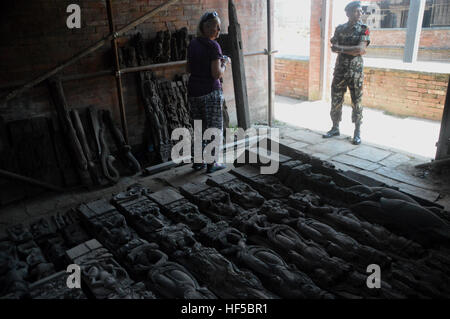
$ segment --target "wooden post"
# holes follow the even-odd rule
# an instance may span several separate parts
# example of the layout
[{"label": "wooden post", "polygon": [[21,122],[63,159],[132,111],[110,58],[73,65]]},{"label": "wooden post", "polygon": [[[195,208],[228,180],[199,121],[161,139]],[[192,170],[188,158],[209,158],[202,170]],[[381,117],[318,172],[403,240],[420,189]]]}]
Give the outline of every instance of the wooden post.
[{"label": "wooden post", "polygon": [[20,181],[33,185],[39,186],[43,188],[44,188],[58,192],[64,192],[64,189],[44,182],[39,181],[35,179],[21,175],[7,171],[0,169],[0,176],[6,178]]},{"label": "wooden post", "polygon": [[450,99],[450,75],[449,80],[443,115],[441,123],[440,135],[439,140],[437,144],[437,151],[435,159],[439,160],[450,157]]},{"label": "wooden post", "polygon": [[228,30],[230,38],[231,46],[232,69],[237,117],[239,127],[245,130],[250,127],[249,107],[248,100],[247,89],[242,41],[242,36],[240,27],[237,16],[236,8],[233,0],[229,0],[228,6],[229,14],[229,26]]},{"label": "wooden post", "polygon": [[272,0],[267,0],[267,40],[268,46],[267,50],[268,58],[268,124],[270,128],[272,126],[274,101],[273,78],[274,78],[272,44],[273,33],[272,22]]},{"label": "wooden post", "polygon": [[[126,111],[124,102],[122,81],[120,67],[118,49],[117,39],[115,38],[111,41],[111,45],[113,49],[116,75],[115,77],[118,96],[119,108],[121,119],[123,134],[126,144],[129,144],[128,127],[127,129]],[[107,0],[106,4],[107,4],[108,19],[109,23],[110,33],[115,33],[115,26],[112,8],[111,0]]]}]

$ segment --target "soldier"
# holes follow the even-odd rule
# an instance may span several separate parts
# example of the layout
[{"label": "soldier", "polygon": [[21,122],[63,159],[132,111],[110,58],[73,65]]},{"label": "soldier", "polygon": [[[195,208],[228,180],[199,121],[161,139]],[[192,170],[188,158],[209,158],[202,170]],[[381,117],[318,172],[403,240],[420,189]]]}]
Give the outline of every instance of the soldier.
[{"label": "soldier", "polygon": [[363,60],[362,55],[366,53],[365,49],[369,45],[370,41],[369,35],[370,33],[369,28],[361,22],[362,10],[360,1],[351,1],[345,8],[346,13],[348,18],[348,22],[337,27],[334,35],[331,40],[333,52],[338,53],[331,90],[332,100],[332,105],[330,114],[333,122],[333,126],[330,131],[323,135],[323,138],[328,138],[340,135],[339,128],[339,123],[342,117],[342,106],[347,87],[350,89],[352,104],[352,122],[356,124],[352,143],[358,146],[361,142],[360,133],[360,128],[362,121],[362,107],[361,103],[363,91]]}]

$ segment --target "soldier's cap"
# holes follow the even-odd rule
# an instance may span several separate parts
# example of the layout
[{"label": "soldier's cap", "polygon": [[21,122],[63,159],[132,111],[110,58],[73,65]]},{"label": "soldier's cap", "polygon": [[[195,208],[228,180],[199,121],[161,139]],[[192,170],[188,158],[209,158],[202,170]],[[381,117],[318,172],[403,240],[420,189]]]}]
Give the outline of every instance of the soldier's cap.
[{"label": "soldier's cap", "polygon": [[353,10],[354,8],[361,7],[361,2],[359,1],[353,1],[349,3],[345,8],[345,12],[348,12]]}]

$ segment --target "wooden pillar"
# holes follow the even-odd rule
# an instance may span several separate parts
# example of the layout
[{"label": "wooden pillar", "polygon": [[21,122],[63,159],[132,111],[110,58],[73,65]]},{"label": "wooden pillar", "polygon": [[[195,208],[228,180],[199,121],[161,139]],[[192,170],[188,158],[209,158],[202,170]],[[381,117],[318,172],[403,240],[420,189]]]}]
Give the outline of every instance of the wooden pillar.
[{"label": "wooden pillar", "polygon": [[[115,36],[111,42],[111,45],[113,50],[116,75],[116,84],[118,96],[119,108],[121,120],[123,134],[126,144],[129,144],[128,128],[127,127],[126,112],[123,93],[122,79],[121,74],[119,59],[118,46],[116,37]],[[110,33],[114,34],[116,30],[115,31],[115,26],[111,0],[107,0],[106,5],[107,3],[107,8],[109,25]]]},{"label": "wooden pillar", "polygon": [[242,37],[240,25],[238,22],[236,8],[233,0],[229,0],[228,6],[229,14],[229,26],[228,31],[230,39],[231,47],[232,68],[234,88],[237,119],[239,128],[248,129],[250,126],[249,107],[247,89],[245,70],[243,49],[242,46]]},{"label": "wooden pillar", "polygon": [[437,144],[437,151],[435,159],[438,160],[450,157],[450,76],[448,85],[446,98],[441,125],[440,134],[439,140]]},{"label": "wooden pillar", "polygon": [[274,99],[273,80],[274,76],[273,61],[273,57],[272,50],[273,52],[272,41],[273,37],[272,8],[273,8],[272,4],[272,0],[267,0],[267,41],[268,45],[267,49],[268,59],[268,124],[270,128],[272,125],[274,114],[273,115],[274,109]]},{"label": "wooden pillar", "polygon": [[320,52],[321,56],[320,65],[320,75],[319,90],[321,99],[324,100],[326,97],[327,88],[327,84],[329,65],[329,50],[330,46],[329,37],[330,15],[330,0],[323,0],[322,3],[321,28],[321,48]]}]

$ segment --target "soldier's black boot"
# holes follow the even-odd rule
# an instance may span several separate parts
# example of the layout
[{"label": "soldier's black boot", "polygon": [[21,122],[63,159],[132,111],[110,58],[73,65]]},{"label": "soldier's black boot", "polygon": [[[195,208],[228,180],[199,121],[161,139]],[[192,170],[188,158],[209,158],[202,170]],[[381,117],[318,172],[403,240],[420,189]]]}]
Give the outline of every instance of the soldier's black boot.
[{"label": "soldier's black boot", "polygon": [[335,136],[339,136],[340,134],[339,128],[339,124],[338,122],[336,123],[337,122],[333,123],[333,126],[330,131],[329,131],[321,137],[326,138],[330,138]]},{"label": "soldier's black boot", "polygon": [[360,131],[360,124],[358,123],[359,124],[355,124],[354,136],[352,142],[354,145],[358,145],[361,144]]}]

